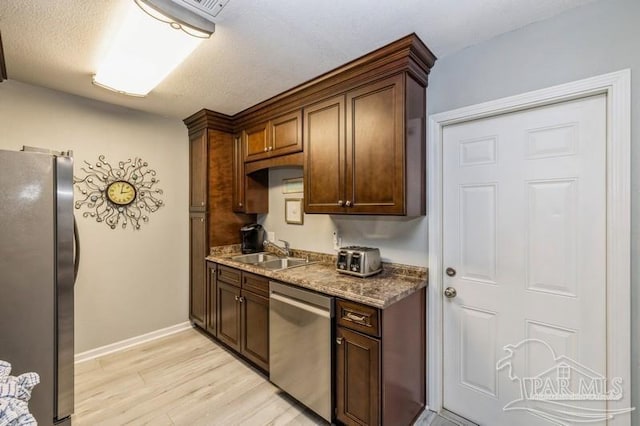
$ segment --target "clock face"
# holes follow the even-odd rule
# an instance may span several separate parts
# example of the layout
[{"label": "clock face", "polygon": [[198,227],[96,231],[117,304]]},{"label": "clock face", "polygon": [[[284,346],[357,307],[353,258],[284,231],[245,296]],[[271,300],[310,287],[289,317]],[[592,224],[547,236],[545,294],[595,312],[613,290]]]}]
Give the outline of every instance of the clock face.
[{"label": "clock face", "polygon": [[123,180],[119,180],[111,183],[107,188],[106,193],[108,200],[117,205],[124,206],[131,204],[135,200],[136,196],[136,190],[134,186],[128,182]]}]

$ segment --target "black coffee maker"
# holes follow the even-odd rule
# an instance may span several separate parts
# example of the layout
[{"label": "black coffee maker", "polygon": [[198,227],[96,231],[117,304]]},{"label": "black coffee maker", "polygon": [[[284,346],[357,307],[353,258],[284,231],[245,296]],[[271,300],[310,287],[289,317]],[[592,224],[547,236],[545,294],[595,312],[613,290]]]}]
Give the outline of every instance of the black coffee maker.
[{"label": "black coffee maker", "polygon": [[250,224],[242,227],[240,230],[242,245],[242,254],[261,252],[263,251],[264,232],[264,228],[259,224]]}]

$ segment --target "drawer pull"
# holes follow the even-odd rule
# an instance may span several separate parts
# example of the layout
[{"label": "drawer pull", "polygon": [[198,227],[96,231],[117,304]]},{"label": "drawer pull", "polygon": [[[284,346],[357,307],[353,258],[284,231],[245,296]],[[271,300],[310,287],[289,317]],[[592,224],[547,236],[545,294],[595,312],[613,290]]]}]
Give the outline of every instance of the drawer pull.
[{"label": "drawer pull", "polygon": [[355,322],[366,324],[366,321],[365,321],[367,317],[364,315],[358,315],[354,313],[350,312],[349,312],[343,317],[346,319]]}]

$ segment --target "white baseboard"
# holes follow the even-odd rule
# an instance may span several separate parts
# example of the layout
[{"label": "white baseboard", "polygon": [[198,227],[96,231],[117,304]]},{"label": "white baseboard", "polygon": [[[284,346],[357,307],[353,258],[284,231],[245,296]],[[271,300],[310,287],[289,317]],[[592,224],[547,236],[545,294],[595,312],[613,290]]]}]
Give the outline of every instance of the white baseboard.
[{"label": "white baseboard", "polygon": [[116,352],[144,343],[192,328],[191,322],[187,321],[172,326],[157,330],[138,336],[127,339],[90,350],[81,353],[75,354],[75,363],[79,363],[83,362]]}]

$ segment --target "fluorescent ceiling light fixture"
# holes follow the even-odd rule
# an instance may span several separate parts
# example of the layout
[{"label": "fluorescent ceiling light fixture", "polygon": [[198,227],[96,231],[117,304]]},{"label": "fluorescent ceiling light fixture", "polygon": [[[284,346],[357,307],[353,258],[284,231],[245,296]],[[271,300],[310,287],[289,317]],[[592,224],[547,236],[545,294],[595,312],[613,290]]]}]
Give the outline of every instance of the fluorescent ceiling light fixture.
[{"label": "fluorescent ceiling light fixture", "polygon": [[215,26],[209,21],[209,26],[201,25],[197,27],[184,19],[172,18],[150,0],[135,0],[136,6],[132,2],[109,46],[107,53],[93,78],[94,84],[120,93],[135,96],[145,96],[164,79],[195,50],[202,41],[210,36]]}]

